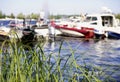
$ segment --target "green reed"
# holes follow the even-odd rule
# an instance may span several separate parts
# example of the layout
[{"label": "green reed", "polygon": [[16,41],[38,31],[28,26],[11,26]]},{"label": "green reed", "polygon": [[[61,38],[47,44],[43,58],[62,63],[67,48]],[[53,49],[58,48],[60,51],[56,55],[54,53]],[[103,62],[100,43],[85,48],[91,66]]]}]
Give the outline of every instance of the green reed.
[{"label": "green reed", "polygon": [[[45,53],[43,48],[44,44],[45,43],[40,41],[36,43],[36,45],[31,47],[30,44],[32,43],[24,44],[24,46],[22,42],[17,42],[13,40],[10,41],[4,41],[1,46],[0,53],[1,61],[0,65],[1,69],[0,77],[1,81],[0,82],[102,82],[102,80],[100,80],[99,75],[103,74],[100,68],[101,67],[95,68],[95,66],[94,66],[91,71],[89,68],[87,68],[86,62],[83,67],[83,65],[79,65],[77,62],[75,57],[74,56],[75,51],[70,47],[69,43],[68,43],[71,54],[69,56],[65,57],[61,57],[62,43],[60,45],[58,53],[50,52],[52,53],[47,54]],[[101,72],[96,74],[96,70]]]}]

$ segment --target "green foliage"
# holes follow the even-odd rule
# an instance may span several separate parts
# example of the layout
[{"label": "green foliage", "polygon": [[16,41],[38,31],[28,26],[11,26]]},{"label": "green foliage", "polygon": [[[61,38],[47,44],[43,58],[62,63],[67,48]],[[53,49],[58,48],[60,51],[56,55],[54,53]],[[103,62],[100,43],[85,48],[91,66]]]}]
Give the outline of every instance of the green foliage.
[{"label": "green foliage", "polygon": [[38,19],[39,18],[39,14],[30,13],[32,14],[30,15],[29,16],[34,19]]},{"label": "green foliage", "polygon": [[27,19],[31,19],[32,18],[31,15],[27,15],[26,17]]},{"label": "green foliage", "polygon": [[17,18],[21,19],[25,18],[29,18],[30,20],[30,18],[34,19],[38,19],[39,18],[39,14],[36,14],[32,13],[28,15],[25,16],[23,13],[19,13],[17,16]]},{"label": "green foliage", "polygon": [[11,12],[10,18],[15,18],[14,14],[12,13]]},{"label": "green foliage", "polygon": [[49,19],[58,19],[62,18],[62,15],[51,15],[50,14]]},{"label": "green foliage", "polygon": [[5,18],[6,15],[1,12],[3,11],[0,11],[0,18]]},{"label": "green foliage", "polygon": [[17,16],[17,18],[21,19],[25,18],[25,15],[23,13],[19,13]]},{"label": "green foliage", "polygon": [[120,14],[116,14],[116,16],[115,14],[116,18],[120,19]]},{"label": "green foliage", "polygon": [[0,11],[0,18],[2,18],[2,11]]}]

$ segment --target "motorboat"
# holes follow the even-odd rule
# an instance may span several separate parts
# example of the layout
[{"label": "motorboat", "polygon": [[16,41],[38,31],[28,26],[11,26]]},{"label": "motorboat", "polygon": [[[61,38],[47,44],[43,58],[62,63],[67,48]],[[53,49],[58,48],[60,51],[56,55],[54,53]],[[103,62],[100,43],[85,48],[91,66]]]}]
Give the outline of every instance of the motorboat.
[{"label": "motorboat", "polygon": [[6,26],[1,26],[0,29],[0,41],[8,40],[9,38],[9,36],[10,28],[4,27]]},{"label": "motorboat", "polygon": [[51,21],[51,26],[52,26],[56,29],[60,31],[63,35],[77,37],[81,37],[90,38],[94,37],[94,29],[92,28],[88,28],[83,26],[82,28],[81,24],[82,26],[82,22],[76,22],[68,21],[64,20],[64,21],[57,22]]},{"label": "motorboat", "polygon": [[33,19],[12,19],[8,25],[9,27],[13,27],[17,29],[24,29],[24,27],[31,26],[37,25],[36,24],[37,21]]},{"label": "motorboat", "polygon": [[95,29],[82,27],[79,29],[80,28],[69,27],[66,25],[61,26],[57,25],[55,25],[55,28],[60,30],[63,34],[68,36],[79,37],[92,38],[94,36],[94,32],[92,31]]},{"label": "motorboat", "polygon": [[15,39],[19,39],[23,36],[22,31],[23,30],[16,29],[12,27],[13,28],[5,26],[1,26],[0,29],[0,39],[1,41],[13,39],[14,38]]},{"label": "motorboat", "polygon": [[[88,35],[89,33],[89,37],[94,38],[92,37],[99,38],[106,38],[104,37],[110,38],[108,37],[114,38],[118,38],[119,40],[120,36],[120,27],[117,23],[115,16],[112,12],[111,13],[109,8],[107,11],[107,7],[104,12],[96,14],[90,14],[86,15],[84,22],[79,22],[75,23],[63,21],[62,22],[53,24],[53,25],[55,28],[56,29],[60,31],[64,34],[77,36],[83,36],[88,37]],[[88,34],[85,34],[87,33],[88,31]]]},{"label": "motorboat", "polygon": [[94,30],[95,36],[97,38],[101,38],[108,37],[109,39],[109,37],[113,38],[111,37],[116,38],[120,38],[120,28],[117,24],[115,16],[111,13],[103,13],[99,14],[94,14],[88,15],[87,14],[86,19],[84,23],[85,24],[83,24],[80,26],[91,28],[91,26]]},{"label": "motorboat", "polygon": [[28,44],[27,43],[35,40],[35,34],[36,34],[34,30],[35,29],[30,28],[30,26],[28,26],[28,27],[23,29],[22,31],[23,37],[22,35],[21,40],[24,44]]},{"label": "motorboat", "polygon": [[8,25],[10,27],[15,27],[22,28],[23,26],[23,20],[19,19],[12,19]]}]

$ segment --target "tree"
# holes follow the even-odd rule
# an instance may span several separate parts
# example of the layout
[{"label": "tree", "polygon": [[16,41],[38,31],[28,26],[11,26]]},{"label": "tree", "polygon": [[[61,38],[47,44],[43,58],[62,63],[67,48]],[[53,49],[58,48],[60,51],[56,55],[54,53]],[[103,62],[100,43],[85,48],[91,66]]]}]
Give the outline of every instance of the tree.
[{"label": "tree", "polygon": [[50,19],[54,19],[55,18],[54,15],[50,15],[49,18]]},{"label": "tree", "polygon": [[23,13],[19,13],[17,16],[17,18],[21,19],[25,18],[25,15]]},{"label": "tree", "polygon": [[30,13],[32,14],[30,15],[32,19],[38,19],[39,18],[39,14]]},{"label": "tree", "polygon": [[31,15],[27,15],[26,18],[29,19],[31,18]]},{"label": "tree", "polygon": [[11,12],[10,18],[15,18],[14,14],[12,13]]},{"label": "tree", "polygon": [[1,16],[4,18],[7,16],[4,14]]},{"label": "tree", "polygon": [[118,14],[117,13],[116,18],[120,19],[120,14]]},{"label": "tree", "polygon": [[3,14],[1,10],[0,13],[0,18],[5,18],[6,16],[4,13]]},{"label": "tree", "polygon": [[55,18],[53,19],[59,19],[63,16],[61,15],[50,15],[49,18],[51,19]]},{"label": "tree", "polygon": [[0,18],[3,18],[3,15],[1,10],[0,13]]}]

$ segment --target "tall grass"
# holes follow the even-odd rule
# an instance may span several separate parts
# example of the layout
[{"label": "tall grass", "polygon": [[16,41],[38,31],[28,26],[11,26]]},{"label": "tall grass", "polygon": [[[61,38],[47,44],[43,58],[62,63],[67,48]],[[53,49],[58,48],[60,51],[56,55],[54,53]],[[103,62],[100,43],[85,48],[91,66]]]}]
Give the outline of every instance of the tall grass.
[{"label": "tall grass", "polygon": [[[84,66],[77,64],[76,59],[74,56],[74,51],[70,46],[69,48],[71,53],[67,58],[63,58],[59,55],[61,54],[62,42],[60,45],[57,55],[54,54],[56,53],[51,53],[47,54],[45,53],[43,48],[44,42],[39,42],[34,46],[30,47],[32,46],[28,45],[32,43],[30,43],[26,44],[26,45],[20,42],[17,42],[13,40],[11,41],[4,41],[2,44],[0,51],[0,61],[1,59],[0,68],[1,66],[0,72],[1,70],[0,77],[1,81],[0,82],[102,82],[102,80],[100,80],[99,75],[102,74],[102,71],[100,70],[102,69],[93,67],[90,70],[86,64],[84,64]],[[97,71],[101,71],[101,72],[97,73],[95,72]]]}]

